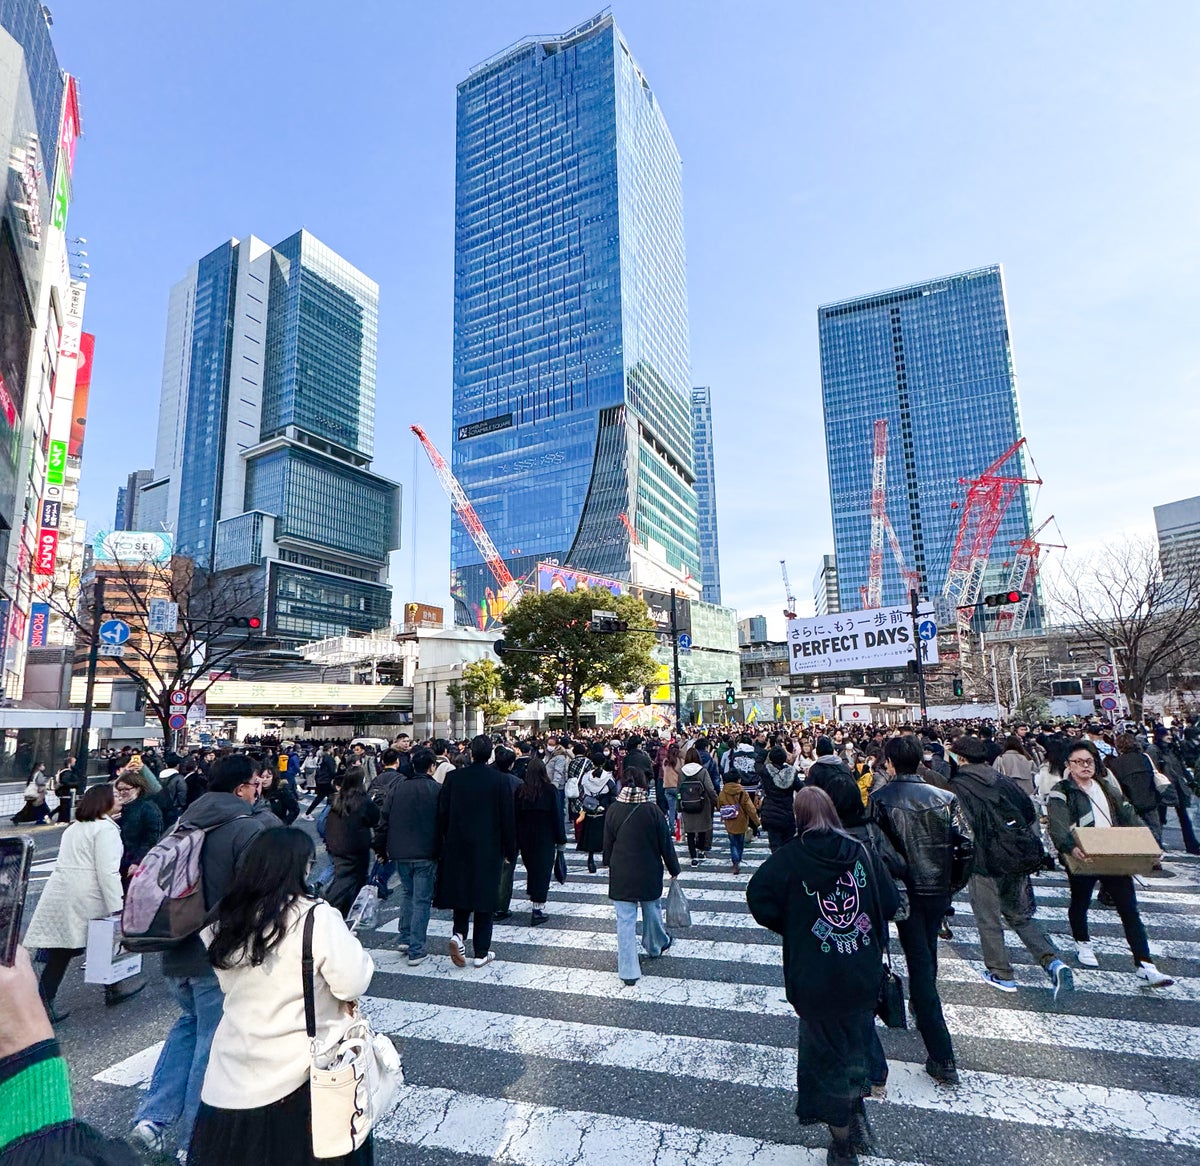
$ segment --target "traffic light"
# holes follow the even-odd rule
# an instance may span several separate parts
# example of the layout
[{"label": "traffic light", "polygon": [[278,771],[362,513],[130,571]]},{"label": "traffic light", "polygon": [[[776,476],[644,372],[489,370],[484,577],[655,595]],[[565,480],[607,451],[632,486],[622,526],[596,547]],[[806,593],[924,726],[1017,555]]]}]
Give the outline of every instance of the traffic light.
[{"label": "traffic light", "polygon": [[256,616],[240,616],[230,620],[230,627],[252,630],[257,630],[262,628],[262,619]]},{"label": "traffic light", "polygon": [[1010,590],[1005,592],[988,595],[983,598],[983,605],[989,607],[1000,607],[1020,603],[1025,597],[1023,593],[1017,590]]},{"label": "traffic light", "polygon": [[953,681],[953,693],[955,697],[960,698],[964,697],[964,686],[962,678],[955,678]]},{"label": "traffic light", "polygon": [[628,621],[612,618],[614,619],[596,620],[590,621],[588,626],[590,631],[594,633],[609,633],[626,632],[628,629]]},{"label": "traffic light", "polygon": [[735,704],[736,696],[735,688],[731,685],[727,685],[725,692],[725,701],[727,705],[732,706]]},{"label": "traffic light", "polygon": [[642,692],[643,700],[643,704],[648,705],[652,703],[652,687],[648,685],[643,687]]}]

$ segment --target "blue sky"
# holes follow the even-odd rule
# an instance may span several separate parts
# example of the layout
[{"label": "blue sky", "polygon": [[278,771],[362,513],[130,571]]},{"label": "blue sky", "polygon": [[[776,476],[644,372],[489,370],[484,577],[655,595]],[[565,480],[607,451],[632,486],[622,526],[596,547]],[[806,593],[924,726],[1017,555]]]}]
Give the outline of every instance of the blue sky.
[{"label": "blue sky", "polygon": [[[713,386],[724,598],[743,615],[764,612],[781,635],[779,559],[785,556],[802,599],[822,553],[832,549],[822,427],[816,320],[817,304],[998,261],[1004,262],[1025,430],[1042,478],[1038,518],[1054,513],[1072,548],[1099,547],[1117,531],[1152,528],[1152,505],[1200,493],[1197,446],[1200,429],[1200,5],[1181,3],[852,4],[627,0],[613,10],[663,106],[684,163],[693,383]],[[86,236],[92,275],[85,325],[98,336],[80,508],[92,531],[110,526],[116,488],[128,471],[152,465],[168,289],[194,260],[228,237],[255,234],[273,244],[303,225],[381,283],[376,468],[404,483],[404,546],[392,565],[397,600],[447,600],[450,511],[423,456],[415,462],[409,424],[420,421],[447,450],[451,385],[455,86],[473,64],[526,34],[561,32],[598,10],[590,3],[254,0],[159,4],[55,0],[53,33],[62,66],[80,77],[85,136],[78,149],[70,234]]]}]

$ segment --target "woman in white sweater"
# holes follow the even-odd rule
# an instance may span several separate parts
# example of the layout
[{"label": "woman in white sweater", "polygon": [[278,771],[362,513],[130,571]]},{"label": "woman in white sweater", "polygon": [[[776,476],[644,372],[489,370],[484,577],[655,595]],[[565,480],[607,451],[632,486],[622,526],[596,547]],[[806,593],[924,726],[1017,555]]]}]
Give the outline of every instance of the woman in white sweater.
[{"label": "woman in white sweater", "polygon": [[[301,1166],[319,1161],[313,1157],[309,1090],[310,1046],[306,1032],[302,963],[302,936],[305,917],[314,912],[313,948],[317,1042],[324,1047],[338,1034],[348,1004],[367,991],[375,965],[334,907],[309,897],[306,882],[315,857],[313,840],[301,830],[282,828],[263,831],[249,846],[211,927],[203,933],[224,997],[224,1011],[213,1041],[188,1157],[189,1166]],[[359,1151],[342,1159],[319,1159],[323,1165],[366,1166],[373,1160],[370,1138]]]},{"label": "woman in white sweater", "polygon": [[[119,870],[123,849],[119,828],[110,816],[116,807],[112,784],[90,787],[78,800],[75,821],[64,832],[53,872],[38,902],[24,939],[24,945],[31,950],[44,949],[48,956],[39,986],[52,1022],[58,1024],[69,1015],[56,1007],[55,998],[71,960],[85,951],[89,921],[110,916],[122,909],[123,893]],[[115,1004],[134,995],[145,986],[144,978],[139,977],[106,987],[106,1003]]]}]

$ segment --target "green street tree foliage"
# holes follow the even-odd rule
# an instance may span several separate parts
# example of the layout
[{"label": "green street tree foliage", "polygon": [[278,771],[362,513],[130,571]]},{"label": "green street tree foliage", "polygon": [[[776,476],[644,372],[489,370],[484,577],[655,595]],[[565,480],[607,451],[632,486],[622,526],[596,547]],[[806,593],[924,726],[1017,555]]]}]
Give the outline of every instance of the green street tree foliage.
[{"label": "green street tree foliage", "polygon": [[[501,658],[502,683],[507,694],[528,702],[548,697],[564,698],[573,728],[579,730],[580,707],[588,691],[604,685],[622,694],[652,682],[657,668],[651,654],[656,640],[654,624],[644,601],[629,595],[615,596],[605,589],[580,589],[573,592],[557,591],[526,595],[504,615],[504,639],[508,648],[534,649],[538,655],[510,651]],[[596,632],[589,629],[592,610],[610,611],[629,625],[626,632]]]},{"label": "green street tree foliage", "polygon": [[521,707],[519,702],[504,699],[500,671],[491,659],[483,659],[467,664],[464,668],[461,682],[454,682],[448,685],[448,694],[459,711],[477,710],[482,713],[485,727],[502,723]]}]

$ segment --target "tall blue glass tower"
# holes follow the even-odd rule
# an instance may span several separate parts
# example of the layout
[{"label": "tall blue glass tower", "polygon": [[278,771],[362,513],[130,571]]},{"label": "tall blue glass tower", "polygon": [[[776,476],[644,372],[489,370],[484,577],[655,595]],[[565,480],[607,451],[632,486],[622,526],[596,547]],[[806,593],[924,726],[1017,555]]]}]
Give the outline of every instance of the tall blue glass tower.
[{"label": "tall blue glass tower", "polygon": [[[608,577],[645,582],[643,564],[660,561],[678,576],[700,577],[693,458],[681,162],[657,99],[610,14],[603,13],[561,36],[528,38],[476,67],[458,87],[452,468],[514,576],[520,578],[546,557]],[[457,619],[482,625],[499,613],[495,582],[466,531],[452,527],[451,559]]]},{"label": "tall blue glass tower", "polygon": [[[887,512],[909,566],[919,572],[923,596],[942,594],[960,518],[964,489],[959,480],[975,478],[1022,436],[1002,268],[997,265],[823,306],[818,311],[825,432],[841,610],[859,610],[869,568],[874,422],[888,420]],[[1014,499],[993,543],[984,591],[1005,586],[1013,545],[1031,534],[1031,501],[1022,489]],[[907,603],[905,586],[885,546],[883,604]],[[1023,448],[1008,465],[1027,477]]]},{"label": "tall blue glass tower", "polygon": [[713,435],[711,390],[706,386],[692,389],[693,446],[695,463],[699,545],[701,568],[702,598],[704,602],[721,605],[721,597]]}]

